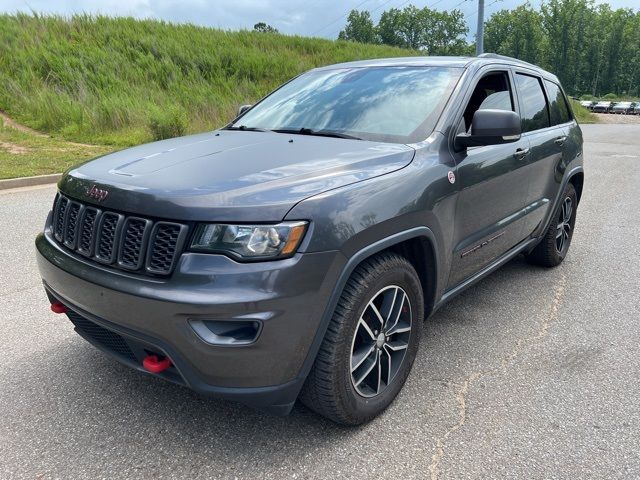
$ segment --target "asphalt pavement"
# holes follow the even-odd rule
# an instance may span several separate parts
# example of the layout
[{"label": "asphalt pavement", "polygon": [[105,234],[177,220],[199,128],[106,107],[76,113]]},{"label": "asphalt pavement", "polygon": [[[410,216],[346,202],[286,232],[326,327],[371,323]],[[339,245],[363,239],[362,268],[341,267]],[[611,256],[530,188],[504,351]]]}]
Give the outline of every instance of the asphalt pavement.
[{"label": "asphalt pavement", "polygon": [[397,401],[380,417],[360,428],[341,428],[297,405],[290,417],[273,417],[238,405],[202,397],[184,388],[132,371],[101,353],[74,333],[70,321],[50,313],[35,265],[33,240],[51,207],[55,190],[52,186],[0,192],[0,463],[0,478],[449,478],[560,478],[565,479],[640,478],[640,214],[640,125],[588,125],[584,127],[586,183],[569,256],[560,267],[550,270],[532,267],[519,257],[454,300],[427,321],[415,366]]}]

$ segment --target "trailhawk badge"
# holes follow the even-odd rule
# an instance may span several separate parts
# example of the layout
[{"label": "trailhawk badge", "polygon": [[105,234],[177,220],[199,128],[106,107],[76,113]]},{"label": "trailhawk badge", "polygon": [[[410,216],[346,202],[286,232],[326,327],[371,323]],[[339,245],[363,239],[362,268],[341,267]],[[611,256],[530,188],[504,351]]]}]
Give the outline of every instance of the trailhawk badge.
[{"label": "trailhawk badge", "polygon": [[448,174],[448,179],[451,184],[454,184],[456,179],[453,171],[449,171]]},{"label": "trailhawk badge", "polygon": [[96,200],[100,202],[104,200],[108,195],[109,193],[107,190],[96,187],[96,185],[92,185],[91,187],[86,190],[86,195],[90,198],[96,199]]}]

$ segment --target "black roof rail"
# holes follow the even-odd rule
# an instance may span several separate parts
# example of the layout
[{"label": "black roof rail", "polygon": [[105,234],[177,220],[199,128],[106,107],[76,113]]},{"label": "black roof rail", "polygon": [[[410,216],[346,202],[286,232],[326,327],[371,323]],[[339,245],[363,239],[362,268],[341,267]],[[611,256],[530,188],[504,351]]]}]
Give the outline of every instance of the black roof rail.
[{"label": "black roof rail", "polygon": [[485,58],[498,59],[505,60],[525,65],[541,70],[543,70],[542,68],[536,65],[516,58],[498,54],[492,53],[483,53],[479,55],[478,54],[478,58]]}]

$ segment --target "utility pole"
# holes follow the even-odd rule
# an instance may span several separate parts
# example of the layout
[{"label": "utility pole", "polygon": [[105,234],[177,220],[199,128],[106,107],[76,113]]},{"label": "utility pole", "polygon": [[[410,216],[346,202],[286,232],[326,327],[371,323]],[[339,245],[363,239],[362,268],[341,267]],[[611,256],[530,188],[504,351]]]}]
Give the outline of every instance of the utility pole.
[{"label": "utility pole", "polygon": [[484,0],[478,0],[478,18],[477,22],[476,45],[476,55],[478,56],[484,52],[483,38],[484,34],[483,30],[484,28]]}]

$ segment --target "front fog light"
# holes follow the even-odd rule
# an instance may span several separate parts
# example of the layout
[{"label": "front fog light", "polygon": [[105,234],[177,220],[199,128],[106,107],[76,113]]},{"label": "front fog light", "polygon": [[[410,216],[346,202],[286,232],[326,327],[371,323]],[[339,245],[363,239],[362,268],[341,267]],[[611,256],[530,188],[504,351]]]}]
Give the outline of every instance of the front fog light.
[{"label": "front fog light", "polygon": [[275,225],[239,225],[217,224],[199,224],[191,244],[191,250],[203,252],[228,254],[244,259],[270,259],[283,258],[293,255],[297,249],[307,228],[308,222],[285,222]]}]

